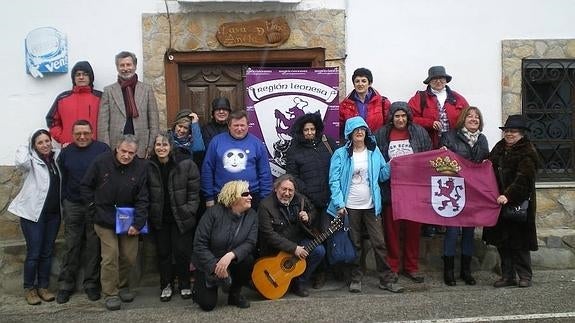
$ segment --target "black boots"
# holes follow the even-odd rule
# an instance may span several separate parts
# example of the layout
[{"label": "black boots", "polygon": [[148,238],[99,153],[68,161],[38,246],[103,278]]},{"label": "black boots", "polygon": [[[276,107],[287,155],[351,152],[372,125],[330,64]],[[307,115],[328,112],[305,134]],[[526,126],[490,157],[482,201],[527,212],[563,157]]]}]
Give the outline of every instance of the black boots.
[{"label": "black boots", "polygon": [[461,265],[460,278],[468,285],[474,285],[476,284],[476,280],[472,277],[471,272],[471,261],[472,257],[471,256],[461,255]]},{"label": "black boots", "polygon": [[[471,256],[461,255],[461,263],[460,278],[464,281],[466,285],[475,285],[476,281],[471,274]],[[454,275],[454,256],[443,256],[444,264],[444,281],[446,285],[451,286],[456,286],[456,281]]]},{"label": "black boots", "polygon": [[451,286],[455,286],[456,284],[455,278],[454,275],[454,257],[452,256],[443,256],[444,266],[444,281],[446,285]]}]

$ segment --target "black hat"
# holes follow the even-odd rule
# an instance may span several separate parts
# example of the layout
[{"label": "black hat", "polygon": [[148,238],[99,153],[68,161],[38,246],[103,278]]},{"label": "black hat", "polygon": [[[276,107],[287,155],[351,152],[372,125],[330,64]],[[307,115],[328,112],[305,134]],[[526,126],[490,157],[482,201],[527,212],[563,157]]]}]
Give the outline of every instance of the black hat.
[{"label": "black hat", "polygon": [[433,78],[437,78],[442,77],[446,78],[446,82],[448,83],[451,81],[452,77],[446,73],[445,67],[443,66],[433,66],[429,68],[428,73],[428,77],[422,82],[425,84],[429,84],[429,83]]},{"label": "black hat", "polygon": [[530,130],[527,126],[527,124],[523,116],[518,114],[519,115],[510,115],[507,119],[504,126],[498,128],[502,130],[509,129],[518,129],[525,130],[529,131]]},{"label": "black hat", "polygon": [[74,86],[75,84],[74,79],[77,71],[82,71],[88,74],[90,78],[90,84],[89,82],[90,87],[93,87],[94,79],[94,75],[93,70],[89,62],[87,61],[80,61],[76,63],[72,69],[71,74],[72,82]]},{"label": "black hat", "polygon": [[231,110],[230,101],[225,97],[217,97],[219,98],[215,98],[212,102],[212,112],[219,109],[223,109],[231,112]]}]

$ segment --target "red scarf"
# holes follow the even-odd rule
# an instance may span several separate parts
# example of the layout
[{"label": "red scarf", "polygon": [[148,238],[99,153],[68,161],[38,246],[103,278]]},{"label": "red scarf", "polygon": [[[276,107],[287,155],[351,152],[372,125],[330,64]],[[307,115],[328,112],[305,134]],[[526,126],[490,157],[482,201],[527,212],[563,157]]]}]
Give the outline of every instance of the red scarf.
[{"label": "red scarf", "polygon": [[127,117],[133,118],[137,118],[139,115],[135,101],[134,94],[136,85],[138,81],[137,74],[133,74],[135,75],[129,79],[123,79],[118,76],[118,82],[121,86],[122,91],[125,105],[126,113]]}]

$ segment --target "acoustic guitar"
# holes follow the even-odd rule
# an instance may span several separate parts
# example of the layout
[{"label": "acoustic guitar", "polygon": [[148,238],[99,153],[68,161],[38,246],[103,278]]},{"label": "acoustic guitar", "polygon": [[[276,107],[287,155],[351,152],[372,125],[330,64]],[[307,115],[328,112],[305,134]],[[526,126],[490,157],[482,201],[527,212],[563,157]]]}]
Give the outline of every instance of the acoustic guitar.
[{"label": "acoustic guitar", "polygon": [[[306,263],[304,259],[301,259],[292,254],[282,251],[275,256],[271,257],[264,257],[257,260],[254,266],[251,277],[256,288],[260,293],[264,297],[271,300],[280,298],[286,293],[292,279],[301,275],[306,270]],[[343,227],[343,219],[337,216],[330,224],[329,228],[324,232],[316,236],[317,237],[304,247],[308,254],[335,232]]]}]

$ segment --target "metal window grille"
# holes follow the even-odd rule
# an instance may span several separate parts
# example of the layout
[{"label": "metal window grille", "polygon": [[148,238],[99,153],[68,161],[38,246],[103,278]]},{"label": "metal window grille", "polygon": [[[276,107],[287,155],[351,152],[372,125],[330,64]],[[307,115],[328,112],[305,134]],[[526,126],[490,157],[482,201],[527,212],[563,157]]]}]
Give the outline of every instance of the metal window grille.
[{"label": "metal window grille", "polygon": [[528,121],[531,132],[527,135],[535,145],[539,155],[541,163],[538,169],[538,181],[547,182],[575,181],[574,165],[575,147],[575,138],[573,130],[575,126],[575,59],[522,59],[522,112]]}]

